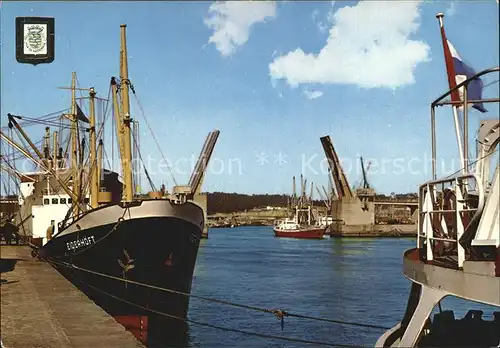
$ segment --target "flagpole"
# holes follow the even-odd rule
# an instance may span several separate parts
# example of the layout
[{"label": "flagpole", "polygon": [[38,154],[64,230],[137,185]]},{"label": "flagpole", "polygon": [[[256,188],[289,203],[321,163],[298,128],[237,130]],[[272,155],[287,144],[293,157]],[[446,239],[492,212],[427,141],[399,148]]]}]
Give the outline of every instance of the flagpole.
[{"label": "flagpole", "polygon": [[[452,59],[451,54],[449,50],[445,32],[443,22],[444,13],[436,13],[436,17],[439,23],[443,47],[448,78],[449,86],[450,89],[456,87],[455,73]],[[465,159],[463,149],[462,141],[462,137],[460,129],[460,124],[458,114],[458,108],[455,104],[452,107],[456,135],[459,152],[461,168],[463,174],[467,174],[467,169],[465,166]],[[456,100],[460,100],[459,94],[458,90],[451,93],[451,98]]]}]

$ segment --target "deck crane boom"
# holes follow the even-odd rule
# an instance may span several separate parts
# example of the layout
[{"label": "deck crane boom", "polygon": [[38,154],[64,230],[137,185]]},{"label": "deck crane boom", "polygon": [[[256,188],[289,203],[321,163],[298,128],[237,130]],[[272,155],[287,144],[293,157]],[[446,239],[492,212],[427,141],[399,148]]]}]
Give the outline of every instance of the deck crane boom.
[{"label": "deck crane boom", "polygon": [[[319,196],[321,200],[323,200],[324,203],[328,211],[330,211],[330,201],[327,194],[326,198],[324,197],[322,193],[316,185],[316,189]],[[323,188],[324,190],[324,185]]]},{"label": "deck crane boom", "polygon": [[330,187],[330,193],[328,192],[326,188],[322,185],[322,188],[326,198],[329,202],[332,200],[332,190]]},{"label": "deck crane boom", "polygon": [[302,203],[305,203],[307,200],[307,192],[306,194],[307,186],[307,179],[305,179],[304,182],[302,198]]},{"label": "deck crane boom", "polygon": [[305,183],[302,173],[300,177],[301,183],[301,187],[300,198],[302,201],[305,194]]},{"label": "deck crane boom", "polygon": [[310,192],[309,199],[311,203],[311,205],[313,201],[314,187],[312,180],[311,183]]},{"label": "deck crane boom", "polygon": [[[337,196],[334,187],[333,179],[332,177],[330,168],[328,168],[328,191],[329,193],[327,195],[331,201],[337,198]],[[323,189],[325,189],[324,186]]]},{"label": "deck crane boom", "polygon": [[297,199],[296,186],[296,179],[294,175],[293,177],[293,182],[292,195],[293,195],[291,199],[291,203],[294,207],[296,204]]}]

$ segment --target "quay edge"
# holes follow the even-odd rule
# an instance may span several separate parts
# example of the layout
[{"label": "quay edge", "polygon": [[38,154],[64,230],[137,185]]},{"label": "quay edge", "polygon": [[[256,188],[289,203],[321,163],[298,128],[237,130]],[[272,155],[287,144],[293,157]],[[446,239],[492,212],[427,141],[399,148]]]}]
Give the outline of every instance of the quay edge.
[{"label": "quay edge", "polygon": [[138,348],[145,347],[135,337],[98,306],[83,294],[49,264],[31,257],[29,246],[6,246],[2,245],[0,251],[2,260],[17,260],[13,270],[2,274],[1,295],[1,336],[3,347],[97,347],[120,348]]}]

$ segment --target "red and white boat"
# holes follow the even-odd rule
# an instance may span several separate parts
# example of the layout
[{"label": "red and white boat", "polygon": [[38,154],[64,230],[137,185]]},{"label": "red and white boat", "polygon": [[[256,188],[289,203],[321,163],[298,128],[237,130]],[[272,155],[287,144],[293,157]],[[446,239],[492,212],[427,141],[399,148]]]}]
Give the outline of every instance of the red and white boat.
[{"label": "red and white boat", "polygon": [[326,228],[325,226],[313,225],[302,225],[296,223],[295,219],[287,219],[278,223],[273,229],[274,233],[276,237],[300,238],[311,239],[322,239]]},{"label": "red and white boat", "polygon": [[306,182],[301,174],[300,178],[301,182],[301,193],[299,197],[297,197],[295,183],[295,175],[293,178],[293,193],[289,200],[288,206],[290,210],[292,206],[295,212],[293,218],[288,218],[277,222],[274,227],[273,230],[276,237],[298,238],[311,239],[323,239],[327,225],[320,219],[316,219],[312,211],[313,201],[313,185],[311,182],[311,192],[308,197],[305,192]]},{"label": "red and white boat", "polygon": [[327,226],[318,221],[316,222],[313,215],[312,210],[310,205],[302,206],[296,204],[294,217],[291,219],[285,219],[280,221],[274,226],[273,230],[276,237],[300,238],[313,239],[323,239]]}]

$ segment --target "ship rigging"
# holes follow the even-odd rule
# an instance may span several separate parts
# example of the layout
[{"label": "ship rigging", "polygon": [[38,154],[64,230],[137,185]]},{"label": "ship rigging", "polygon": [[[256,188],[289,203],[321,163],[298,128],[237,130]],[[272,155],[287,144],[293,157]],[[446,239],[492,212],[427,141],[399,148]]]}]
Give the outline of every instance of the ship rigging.
[{"label": "ship rigging", "polygon": [[[72,72],[71,87],[71,101],[70,108],[61,113],[38,119],[8,114],[8,129],[0,131],[1,139],[16,151],[2,157],[3,166],[19,178],[20,215],[31,217],[21,225],[28,231],[35,255],[56,265],[61,262],[127,279],[189,293],[200,239],[205,226],[206,214],[204,207],[196,202],[205,171],[219,135],[218,129],[209,133],[188,185],[174,186],[170,192],[156,189],[143,160],[139,146],[138,123],[132,117],[130,105],[130,91],[136,97],[136,91],[129,77],[127,56],[126,25],[120,25],[120,78],[111,77],[109,97],[105,100],[97,98],[95,88],[78,88],[76,74]],[[157,294],[146,288],[109,280],[71,268],[56,266],[60,272],[143,341],[148,342],[148,333],[152,330],[162,331],[164,318],[103,296],[96,288],[141,306],[157,308],[181,317],[186,316],[190,298],[181,298],[174,294]],[[107,112],[98,121],[96,101],[110,103],[113,116],[112,125],[116,138],[121,174],[103,166],[104,145],[107,138],[104,134]],[[26,126],[39,123],[46,126],[42,141],[35,144],[24,130]],[[16,168],[16,160],[21,154],[35,165],[36,171],[26,173]],[[139,162],[152,189],[146,194],[142,194],[138,187]],[[76,91],[88,93],[86,97],[77,100]],[[82,100],[88,101],[88,118],[83,111],[86,107]],[[66,142],[62,141],[65,131],[69,132]],[[50,126],[59,127],[58,131],[50,132]],[[17,134],[19,141],[14,140],[13,131]]]}]

